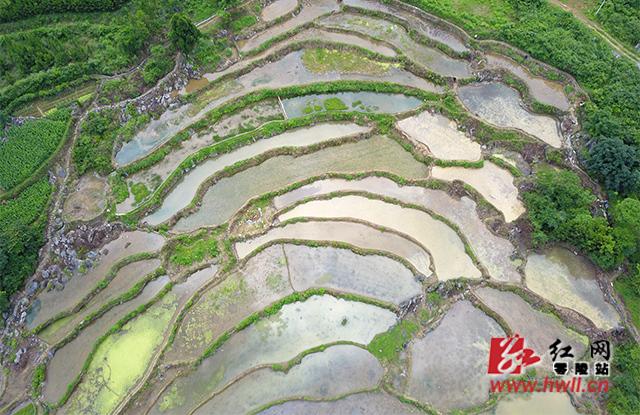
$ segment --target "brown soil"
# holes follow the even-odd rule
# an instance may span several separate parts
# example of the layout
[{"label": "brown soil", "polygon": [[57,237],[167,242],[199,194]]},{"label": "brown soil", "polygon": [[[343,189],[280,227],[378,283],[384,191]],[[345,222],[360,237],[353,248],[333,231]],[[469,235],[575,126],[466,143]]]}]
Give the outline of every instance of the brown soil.
[{"label": "brown soil", "polygon": [[65,202],[63,208],[63,216],[65,220],[69,222],[80,221],[88,221],[97,217],[103,212],[106,206],[107,188],[107,184],[106,179],[92,174],[81,177],[77,183],[74,190],[69,196]]}]

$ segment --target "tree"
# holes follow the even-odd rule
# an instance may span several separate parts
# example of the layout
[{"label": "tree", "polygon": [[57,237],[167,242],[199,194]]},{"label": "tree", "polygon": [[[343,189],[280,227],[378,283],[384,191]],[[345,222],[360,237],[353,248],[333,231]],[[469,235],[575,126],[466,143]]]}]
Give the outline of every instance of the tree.
[{"label": "tree", "polygon": [[611,211],[613,217],[614,233],[617,242],[625,256],[630,257],[639,252],[640,244],[640,201],[633,198],[628,198],[616,203]]},{"label": "tree", "polygon": [[8,310],[10,303],[9,298],[6,292],[4,291],[0,291],[0,312],[4,312]]},{"label": "tree", "polygon": [[578,214],[589,213],[589,208],[594,199],[593,195],[587,190],[583,188],[579,178],[575,173],[568,171],[557,171],[550,169],[542,169],[536,174],[534,190],[525,193],[523,197],[527,206],[529,218],[534,228],[534,244],[544,244],[550,239],[556,238],[555,234],[559,227]]},{"label": "tree", "polygon": [[637,189],[640,182],[640,158],[635,147],[625,144],[622,140],[615,138],[601,138],[591,149],[587,166],[594,176],[604,184],[607,189],[618,192],[624,195],[631,193]]},{"label": "tree", "polygon": [[201,34],[195,25],[182,13],[176,13],[171,17],[170,26],[169,37],[174,46],[181,51],[187,54],[193,50]]},{"label": "tree", "polygon": [[602,268],[610,268],[620,263],[622,259],[621,251],[614,233],[605,218],[592,216],[590,210],[594,197],[588,189],[583,188],[579,177],[571,171],[558,171],[550,169],[541,169],[536,175],[534,189],[525,193],[523,196],[534,231],[532,235],[534,245],[541,245],[550,241],[557,240],[569,242],[585,253]]}]

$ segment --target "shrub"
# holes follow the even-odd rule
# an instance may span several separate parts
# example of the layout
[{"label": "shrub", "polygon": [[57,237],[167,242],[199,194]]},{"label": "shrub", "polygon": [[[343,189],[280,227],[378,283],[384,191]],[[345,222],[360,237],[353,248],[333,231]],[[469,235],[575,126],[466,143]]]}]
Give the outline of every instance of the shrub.
[{"label": "shrub", "polygon": [[588,167],[592,174],[609,189],[624,194],[628,194],[636,190],[640,181],[640,159],[637,148],[626,144],[621,139],[603,137],[597,141],[590,151],[590,156],[588,162]]},{"label": "shrub", "polygon": [[191,52],[195,46],[201,34],[194,24],[183,14],[177,13],[172,16],[170,23],[169,38],[175,47],[187,54]]},{"label": "shrub", "polygon": [[613,384],[609,391],[609,399],[607,405],[608,412],[612,415],[624,415],[640,413],[640,345],[631,342],[617,346],[614,350],[611,380]]},{"label": "shrub", "polygon": [[583,188],[579,178],[575,173],[564,170],[558,171],[546,168],[539,171],[536,175],[533,190],[524,193],[523,198],[528,210],[528,216],[534,230],[532,237],[534,245],[538,246],[553,241],[565,241],[574,245],[583,251],[595,262],[602,267],[610,268],[620,263],[622,259],[620,247],[616,240],[612,229],[604,218],[591,216],[590,205],[596,199],[589,190]]}]

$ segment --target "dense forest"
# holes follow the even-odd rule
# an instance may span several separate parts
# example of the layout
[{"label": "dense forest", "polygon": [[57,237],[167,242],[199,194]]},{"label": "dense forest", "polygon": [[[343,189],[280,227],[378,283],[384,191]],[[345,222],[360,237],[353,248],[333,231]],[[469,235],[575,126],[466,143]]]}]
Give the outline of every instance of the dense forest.
[{"label": "dense forest", "polygon": [[[599,6],[602,2],[599,1],[594,7],[595,11],[593,10],[594,18],[605,27],[608,32],[628,46],[634,48],[640,43],[640,0],[617,0],[615,1],[605,1],[599,11],[598,10]],[[594,14],[597,10],[599,14]]]},{"label": "dense forest", "polygon": [[3,0],[0,4],[0,22],[4,22],[16,20],[40,14],[75,12],[106,11],[116,9],[129,0],[37,0]]}]

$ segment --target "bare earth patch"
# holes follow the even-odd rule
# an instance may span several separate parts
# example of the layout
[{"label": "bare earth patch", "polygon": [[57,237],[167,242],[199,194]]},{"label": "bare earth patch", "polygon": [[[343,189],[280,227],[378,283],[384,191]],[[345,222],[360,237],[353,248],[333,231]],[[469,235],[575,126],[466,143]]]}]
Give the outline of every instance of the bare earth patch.
[{"label": "bare earth patch", "polygon": [[107,186],[106,179],[93,174],[88,174],[81,178],[75,188],[75,190],[67,199],[64,204],[63,211],[64,219],[70,222],[77,221],[88,221],[95,218],[103,212],[106,206]]}]

